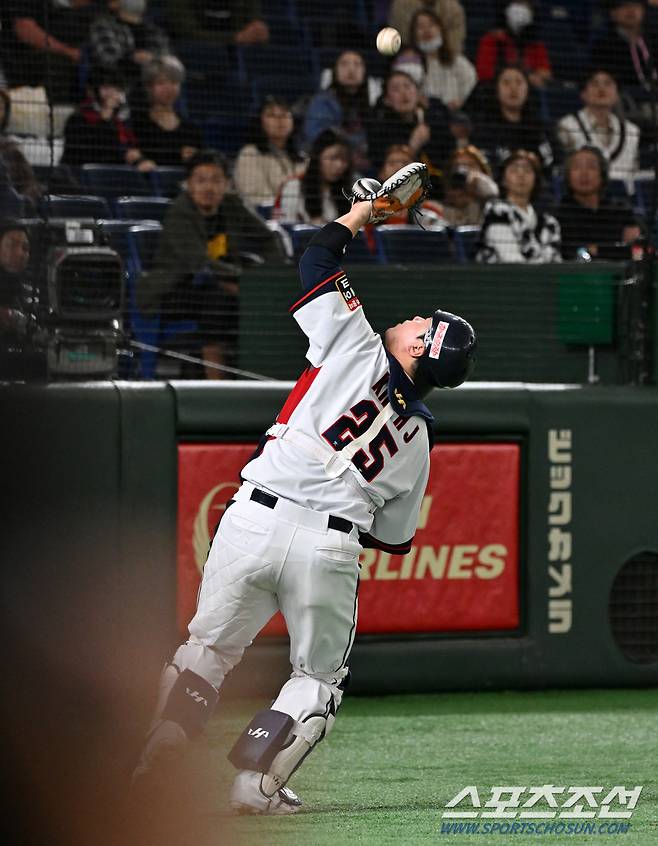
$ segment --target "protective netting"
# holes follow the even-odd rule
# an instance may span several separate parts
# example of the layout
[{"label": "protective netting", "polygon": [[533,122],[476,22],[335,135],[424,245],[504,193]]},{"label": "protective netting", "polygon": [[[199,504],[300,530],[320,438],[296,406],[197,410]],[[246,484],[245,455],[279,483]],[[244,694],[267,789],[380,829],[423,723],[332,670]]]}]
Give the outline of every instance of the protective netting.
[{"label": "protective netting", "polygon": [[[534,2],[523,0],[265,0],[5,0],[0,11],[0,377],[164,376],[233,378],[246,370],[292,379],[300,368],[294,324],[280,330],[284,365],[255,366],[252,335],[284,315],[268,311],[270,277],[277,273],[290,301],[295,297],[294,265],[314,231],[350,208],[343,194],[359,175],[383,180],[412,160],[425,161],[433,178],[419,231],[406,211],[359,234],[349,253],[351,263],[380,271],[385,312],[376,316],[379,329],[397,314],[404,275],[424,267],[429,305],[468,310],[479,334],[493,338],[503,321],[506,341],[531,363],[522,372],[550,377],[555,349],[581,358],[551,378],[596,379],[593,352],[616,359],[601,377],[610,381],[651,379],[652,270],[645,245],[653,247],[656,210],[654,158],[658,1],[573,0]],[[377,33],[388,25],[400,31],[403,47],[393,56],[376,51]],[[603,262],[608,294],[579,280],[579,269]],[[462,279],[464,267],[478,268],[476,288],[445,290],[436,279]],[[500,354],[476,372],[476,378],[512,378]],[[536,265],[554,266],[541,274],[553,319],[542,319],[547,304],[524,279],[536,280]],[[514,265],[512,276],[481,273],[486,265]],[[410,316],[419,310],[418,295],[403,303]],[[358,290],[361,267],[352,267],[352,280]]]}]

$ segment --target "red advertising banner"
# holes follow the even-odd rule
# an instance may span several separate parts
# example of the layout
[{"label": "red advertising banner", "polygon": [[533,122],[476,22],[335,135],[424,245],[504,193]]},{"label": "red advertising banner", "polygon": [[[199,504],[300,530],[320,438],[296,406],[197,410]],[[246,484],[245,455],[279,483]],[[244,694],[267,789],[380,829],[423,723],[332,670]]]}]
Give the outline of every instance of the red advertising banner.
[{"label": "red advertising banner", "polygon": [[[432,450],[430,476],[411,553],[398,557],[378,550],[365,550],[361,557],[358,631],[362,633],[410,633],[515,629],[519,624],[519,508],[520,446],[510,443],[440,444]],[[214,530],[228,501],[239,486],[239,472],[255,449],[253,444],[179,444],[178,571],[178,621],[183,630],[194,613],[200,575]],[[285,622],[278,614],[264,630],[264,634],[285,634]]]}]

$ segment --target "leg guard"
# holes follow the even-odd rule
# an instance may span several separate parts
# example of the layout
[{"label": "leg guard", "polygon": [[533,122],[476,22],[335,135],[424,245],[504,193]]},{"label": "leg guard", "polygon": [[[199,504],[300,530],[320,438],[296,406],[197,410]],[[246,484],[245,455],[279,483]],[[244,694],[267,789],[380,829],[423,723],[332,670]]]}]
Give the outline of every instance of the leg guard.
[{"label": "leg guard", "polygon": [[305,717],[303,721],[297,721],[285,713],[270,709],[266,709],[257,714],[239,738],[229,754],[229,759],[238,769],[258,772],[263,774],[260,787],[265,796],[271,796],[284,786],[292,774],[319,741],[323,739],[333,726],[336,713],[314,714]]},{"label": "leg guard", "polygon": [[187,668],[181,672],[171,689],[161,717],[162,721],[172,721],[181,726],[188,738],[193,738],[200,734],[205,724],[212,714],[218,699],[218,691],[203,678]]}]

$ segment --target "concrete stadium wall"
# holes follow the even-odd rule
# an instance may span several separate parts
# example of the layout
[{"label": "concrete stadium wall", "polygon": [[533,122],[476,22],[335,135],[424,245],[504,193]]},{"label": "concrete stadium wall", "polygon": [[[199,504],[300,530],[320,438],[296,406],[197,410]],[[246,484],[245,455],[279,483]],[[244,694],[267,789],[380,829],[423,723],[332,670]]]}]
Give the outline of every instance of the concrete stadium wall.
[{"label": "concrete stadium wall", "polygon": [[[653,389],[603,387],[565,390],[524,387],[489,390],[472,386],[451,392],[433,392],[428,402],[436,416],[439,440],[519,439],[523,456],[521,533],[521,630],[512,636],[371,636],[358,638],[351,662],[356,693],[586,685],[652,685],[658,683],[658,663],[635,664],[623,656],[612,634],[608,610],[611,587],[620,567],[634,554],[647,550],[658,553],[658,498],[655,491],[658,462],[658,393]],[[175,382],[1,387],[6,490],[6,561],[2,592],[4,612],[37,629],[66,628],[83,584],[88,592],[110,589],[116,594],[112,614],[99,613],[96,626],[130,630],[134,638],[155,637],[162,651],[174,644],[176,545],[177,441],[256,440],[280,409],[288,388],[275,382],[251,386]],[[287,672],[286,645],[280,641],[255,646],[228,686],[263,693],[274,690]],[[550,549],[552,531],[569,532],[572,545],[568,571]]]}]

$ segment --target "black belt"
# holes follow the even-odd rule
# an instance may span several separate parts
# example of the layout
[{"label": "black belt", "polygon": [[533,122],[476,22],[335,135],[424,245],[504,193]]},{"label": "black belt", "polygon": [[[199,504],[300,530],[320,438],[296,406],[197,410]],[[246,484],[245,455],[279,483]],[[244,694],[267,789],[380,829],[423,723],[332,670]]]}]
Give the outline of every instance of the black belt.
[{"label": "black belt", "polygon": [[[251,493],[250,500],[254,501],[271,509],[274,509],[278,500],[278,497],[267,493],[259,489],[255,488]],[[328,522],[328,528],[334,529],[344,533],[349,534],[353,528],[353,523],[346,519],[333,515],[329,515]],[[233,502],[233,499],[227,506]]]}]

